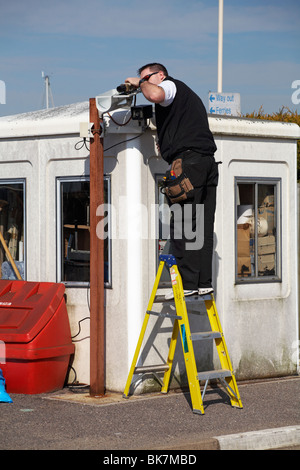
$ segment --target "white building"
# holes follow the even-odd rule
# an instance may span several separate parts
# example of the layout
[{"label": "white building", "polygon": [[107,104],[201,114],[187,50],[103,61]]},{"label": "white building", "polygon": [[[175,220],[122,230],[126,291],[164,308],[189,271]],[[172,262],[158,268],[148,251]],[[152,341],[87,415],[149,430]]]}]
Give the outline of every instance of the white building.
[{"label": "white building", "polygon": [[[215,226],[214,275],[215,298],[232,363],[238,380],[296,374],[298,370],[299,344],[297,232],[296,142],[300,137],[300,128],[294,124],[223,117],[208,117],[217,145],[216,160],[221,161]],[[79,135],[80,122],[89,122],[89,106],[87,102],[47,110],[0,118],[0,174],[1,228],[18,267],[28,281],[66,282],[67,305],[73,338],[76,348],[69,380],[75,380],[89,384],[89,151]],[[157,155],[154,124],[144,131],[137,121],[129,121],[125,110],[112,112],[113,120],[105,116],[104,163],[106,200],[109,204],[108,230],[109,236],[105,246],[105,312],[106,332],[105,384],[108,390],[123,391],[154,280],[158,262],[158,252],[166,238],[163,224],[159,224],[158,205],[164,202],[157,186],[168,165]],[[149,329],[151,344],[146,340],[143,360],[154,363],[167,354],[172,320],[154,320]],[[199,354],[199,370],[211,369],[217,361],[211,344],[203,347]],[[185,380],[181,349],[177,347],[174,386]],[[203,310],[191,320],[191,329],[207,328],[207,320]],[[3,253],[0,259],[3,277],[10,275]],[[259,221],[256,227],[253,222],[255,213]]]}]

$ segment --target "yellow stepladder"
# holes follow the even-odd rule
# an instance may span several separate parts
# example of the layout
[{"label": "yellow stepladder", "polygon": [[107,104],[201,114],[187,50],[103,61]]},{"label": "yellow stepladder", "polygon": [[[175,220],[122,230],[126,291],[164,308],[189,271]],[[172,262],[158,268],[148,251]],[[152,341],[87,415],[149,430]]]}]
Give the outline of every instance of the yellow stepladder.
[{"label": "yellow stepladder", "polygon": [[[177,265],[175,257],[171,255],[159,255],[160,262],[140,334],[124,390],[123,397],[128,398],[131,384],[134,375],[146,374],[150,373],[154,374],[161,384],[161,392],[167,394],[178,336],[180,334],[193,411],[197,414],[204,414],[203,400],[209,380],[218,378],[230,397],[231,405],[242,409],[242,404],[221,326],[213,294],[185,299],[182,281]],[[147,327],[150,315],[154,315],[174,319],[174,324],[169,349],[168,357],[165,364],[145,366],[136,366]],[[193,341],[214,339],[222,368],[217,370],[198,372],[194,352]],[[152,311],[154,300],[161,301],[156,294],[163,269],[165,264],[169,268],[174,296],[176,314],[161,313]],[[211,327],[211,331],[192,334],[190,330],[186,301],[204,301]],[[200,381],[205,381],[205,385],[201,395]],[[157,374],[164,371],[162,382]]]}]

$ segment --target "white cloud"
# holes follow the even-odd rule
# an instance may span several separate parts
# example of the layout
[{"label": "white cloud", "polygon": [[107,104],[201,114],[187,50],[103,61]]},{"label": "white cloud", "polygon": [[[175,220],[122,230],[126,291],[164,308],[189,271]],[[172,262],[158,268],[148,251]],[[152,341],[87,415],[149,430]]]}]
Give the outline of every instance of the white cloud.
[{"label": "white cloud", "polygon": [[[156,60],[166,64],[171,75],[184,81],[194,89],[205,101],[207,92],[217,88],[217,50],[218,0],[186,0],[154,0],[147,2],[132,0],[70,0],[13,0],[9,2],[0,0],[0,34],[2,51],[1,58],[1,79],[7,82],[9,98],[6,109],[14,99],[14,90],[28,92],[32,87],[42,92],[43,84],[40,72],[53,73],[52,89],[56,104],[69,102],[68,93],[78,96],[100,92],[111,88],[136,71],[137,67],[149,61]],[[223,66],[224,91],[243,92],[242,103],[250,96],[271,96],[280,98],[288,95],[291,82],[299,77],[299,66],[288,61],[292,54],[284,55],[284,48],[290,43],[288,38],[279,53],[272,55],[282,61],[270,61],[266,51],[270,50],[270,42],[259,50],[243,38],[243,33],[270,32],[278,33],[278,37],[290,38],[286,33],[298,30],[300,2],[296,0],[251,1],[225,0],[224,5],[224,35],[231,33],[238,33],[227,41],[228,46],[238,41],[232,60],[241,63],[229,63],[226,48]],[[41,39],[44,49],[32,40],[36,37]],[[9,53],[5,54],[5,41],[9,45]],[[277,102],[274,97],[274,109],[278,108]],[[267,35],[267,42],[275,35]],[[97,54],[98,60],[90,60]]]},{"label": "white cloud", "polygon": [[[14,24],[16,29],[35,33],[78,34],[99,37],[117,37],[157,39],[170,39],[200,41],[211,34],[217,34],[218,22],[218,1],[213,2],[192,0],[185,2],[174,0],[153,0],[149,2],[142,2],[138,0],[86,0],[84,3],[80,0],[65,1],[53,0],[51,2],[43,0],[15,0],[1,5],[1,16],[0,21],[1,29],[10,24]],[[225,2],[224,11],[224,33],[238,33],[262,31],[270,31],[279,32],[297,30],[299,22],[299,7],[284,3],[277,3],[272,7],[268,4],[254,4],[242,2],[232,6]]]},{"label": "white cloud", "polygon": [[299,65],[290,62],[282,61],[270,62],[262,61],[258,61],[250,64],[245,63],[233,64],[227,63],[224,69],[224,81],[227,85],[231,83],[236,86],[259,88],[270,91],[288,89],[289,91],[292,81],[299,77]]},{"label": "white cloud", "polygon": [[38,0],[15,0],[2,6],[0,23],[6,24],[14,22],[16,26],[29,32],[40,33],[79,34],[100,37],[124,37],[157,39],[162,38],[166,39],[191,38],[192,34],[211,32],[213,22],[215,27],[217,23],[215,16],[218,8],[204,7],[203,3],[191,2],[189,9],[181,2],[167,0],[163,2],[156,0],[144,3],[136,0],[123,1],[119,0],[110,1],[106,0],[88,0],[83,3],[79,0],[65,1],[52,0],[51,2]]},{"label": "white cloud", "polygon": [[298,4],[293,5],[283,2],[279,6],[261,3],[261,5],[251,5],[251,2],[240,2],[239,6],[234,7],[229,5],[227,9],[225,2],[224,15],[224,32],[231,33],[267,32],[276,32],[278,33],[299,30],[299,17],[300,9]]}]

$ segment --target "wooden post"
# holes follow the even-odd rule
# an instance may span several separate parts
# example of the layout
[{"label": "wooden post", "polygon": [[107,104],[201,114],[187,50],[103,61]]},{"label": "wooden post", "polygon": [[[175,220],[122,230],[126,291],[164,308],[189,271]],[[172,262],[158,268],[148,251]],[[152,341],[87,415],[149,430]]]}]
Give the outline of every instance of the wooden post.
[{"label": "wooden post", "polygon": [[104,203],[104,171],[103,140],[100,136],[101,132],[101,124],[95,98],[90,98],[90,122],[94,124],[92,129],[93,137],[90,142],[90,396],[105,395],[105,329],[104,306],[104,236],[96,233],[97,221],[96,212],[98,207]]}]

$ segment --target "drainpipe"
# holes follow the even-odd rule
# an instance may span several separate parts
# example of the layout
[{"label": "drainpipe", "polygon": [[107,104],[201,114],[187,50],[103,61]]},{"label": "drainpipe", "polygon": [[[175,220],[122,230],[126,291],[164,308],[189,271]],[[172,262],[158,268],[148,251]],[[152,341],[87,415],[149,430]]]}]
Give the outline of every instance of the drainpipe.
[{"label": "drainpipe", "polygon": [[91,98],[89,102],[90,108],[90,122],[93,123],[92,132],[93,136],[90,140],[90,396],[100,396],[105,394],[105,326],[104,303],[104,240],[103,227],[101,228],[103,236],[99,233],[100,223],[97,228],[97,219],[96,215],[97,209],[100,205],[104,204],[104,170],[103,139],[100,137],[102,120],[100,120],[95,98]]}]

